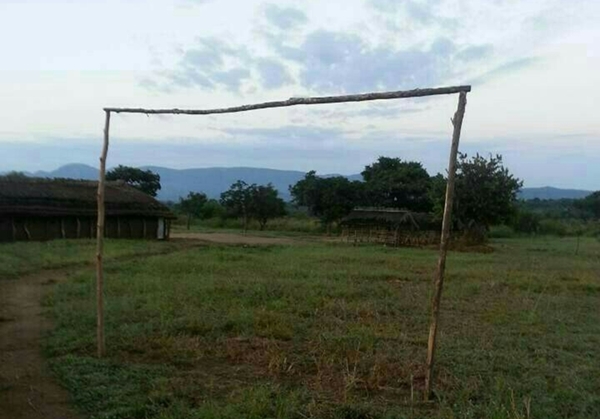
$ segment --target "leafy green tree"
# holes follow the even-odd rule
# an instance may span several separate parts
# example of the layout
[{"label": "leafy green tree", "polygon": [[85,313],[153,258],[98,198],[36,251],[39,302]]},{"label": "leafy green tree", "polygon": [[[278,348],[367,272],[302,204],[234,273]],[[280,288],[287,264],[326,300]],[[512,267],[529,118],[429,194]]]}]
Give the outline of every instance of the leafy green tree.
[{"label": "leafy green tree", "polygon": [[[471,159],[465,154],[460,153],[457,165],[453,214],[453,220],[459,228],[466,228],[472,226],[484,227],[487,231],[491,225],[510,222],[515,213],[517,206],[517,194],[523,185],[522,181],[516,178],[504,167],[501,155],[491,156],[487,159],[478,154]],[[443,209],[445,197],[439,190],[434,207],[438,210]]]},{"label": "leafy green tree", "polygon": [[528,234],[535,234],[540,231],[541,223],[541,217],[535,213],[522,208],[518,208],[514,217],[513,223],[513,227],[515,231]]},{"label": "leafy green tree", "polygon": [[192,218],[202,218],[204,206],[206,205],[208,200],[206,195],[203,193],[189,192],[186,198],[180,198],[178,205],[179,210],[183,213],[187,215],[187,228],[189,231]]},{"label": "leafy green tree", "polygon": [[321,189],[320,178],[317,176],[315,171],[310,171],[305,174],[305,178],[295,183],[297,184],[289,186],[289,190],[296,205],[307,208],[309,215],[316,216],[322,212],[321,193]]},{"label": "leafy green tree", "polygon": [[341,176],[325,178],[318,177],[314,171],[309,171],[304,178],[289,188],[295,204],[301,206],[306,207],[311,215],[319,217],[329,232],[331,224],[340,220],[349,213],[356,206],[360,203],[362,190],[362,182],[351,182],[346,178]]},{"label": "leafy green tree", "polygon": [[352,211],[361,201],[360,197],[362,189],[362,182],[355,181],[351,182],[346,178],[342,176],[338,176],[322,179],[323,188],[322,189],[320,217],[322,221],[327,227],[327,231],[329,234],[332,223],[338,222]]},{"label": "leafy green tree", "polygon": [[210,199],[203,205],[201,213],[201,219],[208,219],[212,218],[223,217],[225,213],[225,210],[218,200],[214,199]]},{"label": "leafy green tree", "polygon": [[248,188],[250,196],[250,216],[258,221],[260,225],[260,230],[264,230],[265,227],[269,219],[280,217],[286,215],[285,202],[278,196],[278,192],[270,182],[267,186],[263,185],[258,186],[254,184],[250,185]]},{"label": "leafy green tree", "polygon": [[28,177],[24,172],[18,171],[11,171],[0,175],[0,178],[12,180],[18,180],[27,179]]},{"label": "leafy green tree", "polygon": [[160,179],[160,175],[149,170],[144,170],[137,168],[119,165],[106,173],[106,180],[111,181],[115,181],[120,180],[137,189],[149,195],[154,197],[157,195],[157,191],[161,189]]},{"label": "leafy green tree", "polygon": [[596,191],[585,198],[575,201],[574,207],[589,214],[596,219],[600,219],[600,191]]},{"label": "leafy green tree", "polygon": [[430,185],[430,176],[420,162],[408,161],[403,161],[399,158],[380,157],[377,161],[366,167],[362,174],[365,184],[365,196],[368,203],[373,206],[406,209],[421,212],[426,212],[432,210],[432,204],[429,193]]},{"label": "leafy green tree", "polygon": [[244,225],[244,231],[246,231],[250,215],[250,207],[251,199],[248,184],[243,181],[239,180],[231,185],[230,189],[222,193],[220,201],[228,216],[233,217],[242,218]]},{"label": "leafy green tree", "polygon": [[447,185],[447,179],[443,175],[438,173],[436,176],[432,176],[430,180],[429,191],[428,190],[429,199],[432,204],[432,212],[434,216],[441,220],[443,214],[444,208],[445,196]]}]

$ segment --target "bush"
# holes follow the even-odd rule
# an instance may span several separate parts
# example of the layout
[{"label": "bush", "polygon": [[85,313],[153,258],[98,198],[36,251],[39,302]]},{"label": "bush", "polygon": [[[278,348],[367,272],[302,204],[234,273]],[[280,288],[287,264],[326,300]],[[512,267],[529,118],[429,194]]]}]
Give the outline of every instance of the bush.
[{"label": "bush", "polygon": [[515,231],[510,226],[504,225],[500,225],[496,226],[493,226],[490,228],[489,235],[490,238],[512,238],[516,236]]},{"label": "bush", "polygon": [[517,232],[529,234],[537,234],[540,230],[540,225],[541,217],[537,214],[526,210],[520,209],[513,219],[512,225],[513,229]]},{"label": "bush", "polygon": [[540,227],[539,231],[541,234],[552,235],[556,235],[560,237],[563,237],[567,235],[569,230],[565,222],[564,221],[549,219],[545,219],[540,222]]}]

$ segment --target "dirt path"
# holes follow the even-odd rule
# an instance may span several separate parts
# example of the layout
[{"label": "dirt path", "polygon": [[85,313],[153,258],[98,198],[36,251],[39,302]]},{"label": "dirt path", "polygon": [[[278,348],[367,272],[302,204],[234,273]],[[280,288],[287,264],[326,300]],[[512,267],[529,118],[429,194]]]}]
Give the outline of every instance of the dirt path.
[{"label": "dirt path", "polygon": [[[58,268],[51,268],[32,274],[23,276],[16,280],[0,280],[0,419],[74,419],[79,417],[70,406],[68,392],[56,383],[41,352],[43,335],[51,329],[52,323],[45,315],[41,305],[42,299],[52,284],[67,279],[69,274],[85,268],[90,262],[81,262],[68,264]],[[124,260],[158,255],[180,251],[204,245],[199,241],[183,241],[180,246],[165,251],[136,255],[127,255],[111,258],[106,260]]]},{"label": "dirt path", "polygon": [[291,238],[271,237],[266,237],[228,233],[213,233],[189,232],[182,233],[178,232],[170,234],[173,239],[177,239],[196,240],[204,242],[222,244],[236,244],[259,245],[269,245],[292,244],[300,242]]},{"label": "dirt path", "polygon": [[51,326],[50,321],[45,317],[40,303],[48,285],[66,276],[66,271],[60,270],[51,272],[44,272],[20,278],[19,280],[0,280],[0,419],[65,419],[78,418],[69,405],[69,394],[53,380],[41,352],[41,339]]},{"label": "dirt path", "polygon": [[[80,417],[70,405],[68,392],[57,384],[47,366],[41,351],[42,338],[52,327],[51,321],[44,315],[41,301],[51,284],[65,280],[69,274],[85,267],[89,263],[76,263],[62,268],[45,270],[34,274],[24,276],[16,280],[0,280],[0,419],[75,419]],[[292,239],[262,237],[223,233],[182,233],[173,235],[174,239],[183,242],[180,247],[159,254],[175,252],[209,243],[262,245],[298,243]],[[135,258],[141,255],[130,255],[111,259],[116,260]]]}]

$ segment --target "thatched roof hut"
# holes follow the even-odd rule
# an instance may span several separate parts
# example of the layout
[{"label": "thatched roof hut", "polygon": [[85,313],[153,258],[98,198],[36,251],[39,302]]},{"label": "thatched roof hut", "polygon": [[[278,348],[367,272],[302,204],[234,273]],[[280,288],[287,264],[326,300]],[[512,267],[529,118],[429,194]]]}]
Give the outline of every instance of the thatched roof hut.
[{"label": "thatched roof hut", "polygon": [[434,244],[439,242],[440,223],[433,219],[431,215],[423,213],[417,213],[409,211],[389,208],[356,208],[341,221],[342,235],[348,241],[356,243],[379,243],[392,246],[421,246]]},{"label": "thatched roof hut", "polygon": [[419,231],[432,230],[439,231],[441,227],[440,223],[433,219],[432,215],[425,213],[418,213],[404,210],[389,208],[359,208],[354,209],[351,213],[342,220],[342,225],[357,227],[357,226],[368,227],[382,227],[392,229],[398,229],[414,231]]},{"label": "thatched roof hut", "polygon": [[[0,241],[25,240],[47,240],[57,238],[89,238],[95,236],[95,222],[97,215],[97,182],[64,179],[6,178],[0,180]],[[148,195],[122,182],[107,182],[105,195],[106,213],[106,236],[117,238],[154,238],[163,239],[168,237],[170,220],[175,217],[167,207]]]}]

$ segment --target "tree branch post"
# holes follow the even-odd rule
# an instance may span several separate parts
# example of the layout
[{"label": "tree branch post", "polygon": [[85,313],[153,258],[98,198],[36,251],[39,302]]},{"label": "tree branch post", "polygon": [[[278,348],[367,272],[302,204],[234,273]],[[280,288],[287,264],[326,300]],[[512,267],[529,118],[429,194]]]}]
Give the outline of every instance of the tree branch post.
[{"label": "tree branch post", "polygon": [[105,190],[106,162],[109,144],[110,111],[105,111],[106,117],[104,131],[104,141],[100,159],[100,163],[99,178],[97,196],[98,211],[97,218],[97,242],[96,265],[96,286],[97,308],[97,354],[100,359],[105,355],[104,315],[104,306],[103,261],[104,239],[105,213]]},{"label": "tree branch post", "polygon": [[445,197],[445,203],[443,216],[439,258],[435,275],[434,292],[432,300],[431,317],[428,345],[425,384],[425,399],[431,398],[432,389],[433,371],[439,318],[440,304],[442,295],[446,261],[448,247],[449,243],[455,185],[457,157],[461,131],[466,105],[466,92],[461,92],[459,95],[458,107],[452,122],[454,126],[451,149],[449,158],[448,179]]},{"label": "tree branch post", "polygon": [[348,95],[317,97],[297,97],[286,100],[260,103],[226,108],[206,109],[180,109],[176,108],[170,109],[126,108],[108,107],[103,110],[118,113],[133,113],[150,115],[155,114],[196,115],[203,115],[233,113],[250,111],[262,109],[277,108],[304,105],[313,105],[381,100],[400,99],[407,98],[464,93],[471,91],[471,85],[465,85],[461,86],[456,86],[408,90],[404,91],[380,92]]}]

